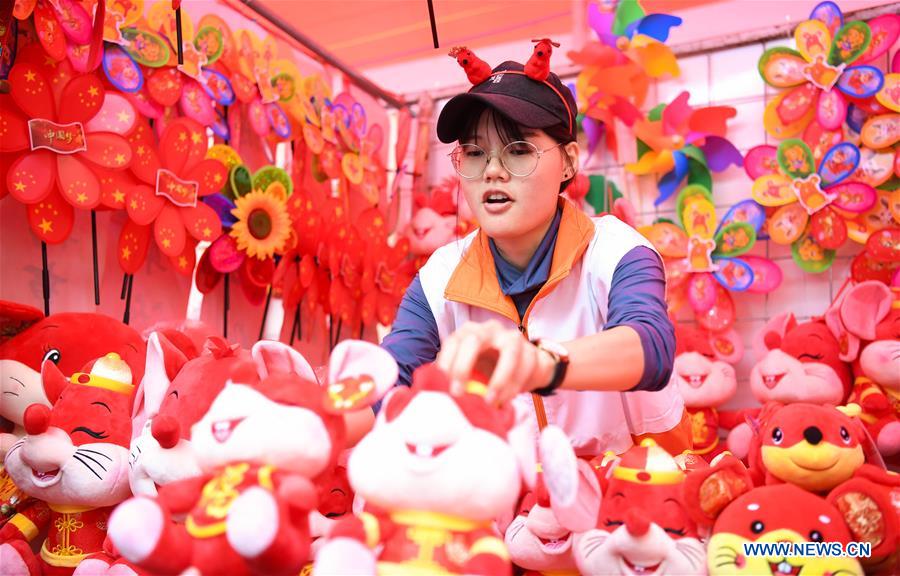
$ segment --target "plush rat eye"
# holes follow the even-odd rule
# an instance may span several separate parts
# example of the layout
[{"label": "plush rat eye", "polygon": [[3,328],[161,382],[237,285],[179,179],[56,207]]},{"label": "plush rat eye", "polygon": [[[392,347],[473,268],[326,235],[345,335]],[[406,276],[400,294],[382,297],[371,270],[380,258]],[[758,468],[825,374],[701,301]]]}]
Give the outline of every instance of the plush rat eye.
[{"label": "plush rat eye", "polygon": [[816,530],[812,530],[809,534],[810,541],[815,542],[821,542],[823,541],[823,537],[821,533]]},{"label": "plush rat eye", "polygon": [[783,433],[781,429],[776,427],[772,433],[773,442],[777,445],[781,444],[783,440]]},{"label": "plush rat eye", "polygon": [[849,433],[845,427],[841,427],[840,432],[841,437],[843,441],[845,444],[849,444],[851,442],[851,438]]},{"label": "plush rat eye", "polygon": [[58,365],[60,360],[60,352],[55,349],[50,349],[45,353],[41,362],[49,360]]},{"label": "plush rat eye", "polygon": [[760,521],[757,520],[752,523],[750,528],[751,530],[754,534],[758,534],[763,532],[765,528],[764,524]]}]

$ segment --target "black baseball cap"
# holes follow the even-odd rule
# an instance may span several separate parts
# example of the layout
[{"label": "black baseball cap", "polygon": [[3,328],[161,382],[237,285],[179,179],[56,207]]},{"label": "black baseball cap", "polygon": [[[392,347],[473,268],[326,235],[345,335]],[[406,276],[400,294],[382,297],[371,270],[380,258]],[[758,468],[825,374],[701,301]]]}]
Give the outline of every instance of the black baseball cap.
[{"label": "black baseball cap", "polygon": [[490,77],[465,93],[456,96],[449,100],[440,113],[437,125],[438,138],[445,143],[457,141],[474,106],[487,105],[524,127],[541,129],[560,124],[567,126],[574,140],[576,133],[577,105],[571,91],[562,83],[557,75],[551,72],[545,81],[535,80],[525,74],[523,64],[512,61],[506,61],[494,68]]}]

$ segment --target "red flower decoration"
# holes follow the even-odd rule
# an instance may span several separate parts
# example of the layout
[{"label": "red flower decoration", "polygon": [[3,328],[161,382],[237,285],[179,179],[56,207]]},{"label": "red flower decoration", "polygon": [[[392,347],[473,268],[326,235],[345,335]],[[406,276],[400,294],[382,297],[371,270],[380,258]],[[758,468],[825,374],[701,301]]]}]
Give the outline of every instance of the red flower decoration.
[{"label": "red flower decoration", "polygon": [[48,243],[60,243],[68,237],[74,220],[74,208],[93,210],[108,196],[111,207],[115,188],[109,174],[125,170],[132,161],[132,150],[125,136],[134,128],[136,113],[125,99],[115,93],[107,93],[99,78],[95,74],[75,75],[69,62],[55,63],[44,55],[35,44],[25,51],[10,73],[11,95],[0,95],[0,154],[6,167],[5,189],[15,198],[28,206],[29,223],[36,236]]},{"label": "red flower decoration", "polygon": [[[189,239],[210,241],[218,237],[221,231],[221,224],[214,210],[202,202],[201,198],[219,190],[226,181],[228,171],[220,161],[206,158],[208,142],[205,130],[197,122],[180,117],[168,125],[163,132],[157,154],[149,129],[143,128],[132,139],[135,155],[132,171],[142,183],[130,189],[127,194],[126,207],[130,220],[120,236],[119,260],[125,272],[137,270],[144,261],[133,256],[136,252],[145,256],[151,223],[156,244],[163,254],[171,258],[188,257],[185,253],[192,243]],[[135,235],[130,244],[125,237],[129,234]]]}]

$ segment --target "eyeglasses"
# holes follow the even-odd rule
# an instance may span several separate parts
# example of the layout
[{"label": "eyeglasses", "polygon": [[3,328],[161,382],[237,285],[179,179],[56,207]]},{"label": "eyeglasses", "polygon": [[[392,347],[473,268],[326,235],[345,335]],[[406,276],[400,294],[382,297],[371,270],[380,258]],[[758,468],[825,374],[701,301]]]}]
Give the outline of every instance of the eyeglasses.
[{"label": "eyeglasses", "polygon": [[[513,176],[524,177],[534,172],[542,155],[547,152],[563,144],[559,143],[544,150],[540,150],[533,143],[525,141],[516,141],[508,144],[500,151],[499,156],[500,163],[507,172]],[[494,153],[489,154],[480,146],[473,144],[463,144],[456,147],[449,155],[456,171],[461,177],[468,179],[475,179],[481,177],[489,164]]]}]

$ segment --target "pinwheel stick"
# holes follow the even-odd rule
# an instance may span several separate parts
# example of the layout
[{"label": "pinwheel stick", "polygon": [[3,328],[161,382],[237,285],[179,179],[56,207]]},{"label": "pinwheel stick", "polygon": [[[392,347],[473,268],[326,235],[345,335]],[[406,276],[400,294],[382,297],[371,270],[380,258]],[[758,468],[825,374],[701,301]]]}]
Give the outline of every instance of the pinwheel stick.
[{"label": "pinwheel stick", "polygon": [[44,307],[44,312],[45,316],[50,316],[50,282],[47,253],[47,244],[43,241],[41,242],[42,256],[42,284]]},{"label": "pinwheel stick", "polygon": [[268,288],[266,298],[260,327],[259,332],[258,340],[263,340],[263,335],[272,295],[272,291],[271,287]]},{"label": "pinwheel stick", "polygon": [[433,40],[433,44],[435,49],[439,48],[439,44],[433,5],[433,0],[427,0],[430,21]]},{"label": "pinwheel stick", "polygon": [[[183,55],[182,36],[183,38],[182,27],[182,19],[180,1],[178,1],[176,6],[175,7],[176,23],[177,45],[177,53],[178,65],[184,65]],[[172,3],[176,4],[176,2]]]},{"label": "pinwheel stick", "polygon": [[91,210],[92,249],[93,265],[94,293],[95,301],[95,305],[100,305],[99,277],[98,260],[97,229],[96,218],[96,214],[95,210]]},{"label": "pinwheel stick", "polygon": [[124,300],[126,296],[127,292],[128,282],[128,273],[123,274],[123,280],[120,297],[120,300]]},{"label": "pinwheel stick", "polygon": [[132,296],[134,274],[127,274],[127,288],[125,309],[123,317],[123,323],[127,325],[130,323],[130,311]]},{"label": "pinwheel stick", "polygon": [[224,289],[223,312],[223,334],[224,338],[228,339],[228,314],[230,306],[230,274],[225,274],[224,279]]},{"label": "pinwheel stick", "polygon": [[302,331],[301,308],[301,302],[298,302],[297,306],[295,310],[293,323],[291,331],[290,340],[290,345],[293,345],[295,338],[295,336],[302,339]]}]

